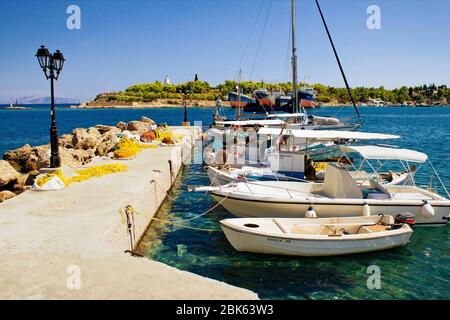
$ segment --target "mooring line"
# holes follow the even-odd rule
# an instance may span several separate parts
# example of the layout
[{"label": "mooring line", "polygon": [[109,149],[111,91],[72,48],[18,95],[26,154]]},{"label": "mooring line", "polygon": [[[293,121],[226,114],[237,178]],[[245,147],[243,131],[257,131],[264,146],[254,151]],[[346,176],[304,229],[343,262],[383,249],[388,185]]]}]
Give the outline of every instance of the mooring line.
[{"label": "mooring line", "polygon": [[179,224],[175,222],[161,219],[152,217],[154,218],[150,218],[153,220],[164,223],[173,225],[178,227],[190,229],[198,231],[213,232],[222,232],[222,230],[218,229],[210,229],[193,227],[181,224]]}]

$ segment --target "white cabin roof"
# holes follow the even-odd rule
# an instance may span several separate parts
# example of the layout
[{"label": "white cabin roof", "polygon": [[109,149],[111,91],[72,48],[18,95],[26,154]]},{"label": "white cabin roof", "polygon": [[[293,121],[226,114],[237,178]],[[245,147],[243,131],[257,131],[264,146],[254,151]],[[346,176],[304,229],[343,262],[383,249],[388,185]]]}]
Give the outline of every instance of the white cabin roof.
[{"label": "white cabin roof", "polygon": [[360,154],[364,159],[393,160],[407,161],[410,162],[423,163],[429,158],[426,154],[413,150],[407,149],[389,148],[385,147],[373,146],[341,146],[341,150],[344,152],[356,152]]},{"label": "white cabin roof", "polygon": [[286,113],[284,114],[268,114],[267,117],[270,118],[282,118],[299,117],[303,117],[307,114],[303,113]]},{"label": "white cabin roof", "polygon": [[[395,135],[363,132],[351,131],[329,130],[312,130],[290,129],[284,129],[282,134],[291,135],[297,138],[313,139],[318,140],[332,140],[343,139],[366,140],[378,139],[382,140],[393,139],[397,139],[401,136]],[[281,131],[281,128],[260,128],[257,134],[274,135],[280,135]]]},{"label": "white cabin roof", "polygon": [[277,125],[282,126],[285,122],[281,120],[277,119],[271,119],[269,120],[263,119],[261,120],[240,120],[220,121],[216,121],[216,124],[229,125],[238,125],[242,126],[257,125]]}]

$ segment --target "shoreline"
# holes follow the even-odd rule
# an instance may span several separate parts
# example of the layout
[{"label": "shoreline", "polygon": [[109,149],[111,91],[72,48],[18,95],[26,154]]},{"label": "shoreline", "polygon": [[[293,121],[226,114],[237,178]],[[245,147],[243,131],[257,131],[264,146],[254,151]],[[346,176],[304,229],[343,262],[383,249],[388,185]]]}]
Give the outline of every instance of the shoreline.
[{"label": "shoreline", "polygon": [[[97,101],[84,102],[79,105],[70,106],[70,108],[77,109],[124,109],[129,108],[133,109],[156,108],[178,108],[183,107],[183,100],[179,99],[158,99],[151,102],[119,102]],[[207,108],[216,106],[216,101],[206,100],[187,100],[187,107],[198,107]],[[221,103],[222,107],[231,107],[230,102],[228,101],[224,101]]]}]

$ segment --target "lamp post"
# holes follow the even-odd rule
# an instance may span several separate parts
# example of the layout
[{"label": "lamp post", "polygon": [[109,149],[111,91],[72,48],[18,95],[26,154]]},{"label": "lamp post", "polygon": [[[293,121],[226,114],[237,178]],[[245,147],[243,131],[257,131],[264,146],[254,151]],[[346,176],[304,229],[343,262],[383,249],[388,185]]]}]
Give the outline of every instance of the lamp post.
[{"label": "lamp post", "polygon": [[[190,123],[188,119],[187,106],[187,93],[182,90],[179,92],[183,94],[183,99],[184,115],[184,119],[182,123],[182,126],[190,126]],[[192,94],[192,90],[189,90],[190,94]]]},{"label": "lamp post", "polygon": [[58,50],[52,54],[50,54],[49,50],[42,45],[37,51],[36,56],[38,60],[39,64],[43,71],[47,80],[51,79],[50,80],[51,88],[51,118],[50,139],[51,151],[50,164],[50,168],[57,168],[61,166],[61,162],[59,154],[58,143],[58,131],[56,123],[56,118],[54,98],[54,81],[58,79],[63,67],[65,59],[62,53]]}]

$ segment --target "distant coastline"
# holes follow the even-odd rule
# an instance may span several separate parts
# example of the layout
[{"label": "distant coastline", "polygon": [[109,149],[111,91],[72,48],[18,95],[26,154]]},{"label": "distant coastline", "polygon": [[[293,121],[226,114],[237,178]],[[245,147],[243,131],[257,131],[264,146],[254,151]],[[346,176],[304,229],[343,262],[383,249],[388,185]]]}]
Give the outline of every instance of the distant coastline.
[{"label": "distant coastline", "polygon": [[[106,109],[137,108],[153,108],[170,107],[174,108],[183,106],[183,99],[157,99],[153,101],[138,102],[134,101],[133,102],[119,101],[109,101],[97,100],[82,103],[78,105],[73,105],[69,108],[80,109]],[[206,100],[195,99],[191,100],[187,100],[187,107],[213,107],[216,105],[216,101]],[[232,107],[228,101],[224,101],[220,104],[224,107]]]},{"label": "distant coastline", "polygon": [[[223,107],[231,106],[227,100],[229,92],[236,91],[239,85],[243,94],[250,95],[256,90],[264,88],[271,92],[290,93],[291,83],[272,83],[245,81],[238,82],[230,80],[212,87],[208,82],[196,80],[178,84],[163,83],[158,81],[130,86],[123,91],[100,93],[91,101],[82,103],[72,107],[82,109],[103,108],[107,109],[114,108],[147,108],[170,107],[181,107],[185,103],[191,107],[214,107],[219,99]],[[420,107],[435,106],[448,106],[450,99],[450,89],[445,85],[438,85],[432,84],[413,87],[403,87],[390,90],[383,87],[373,88],[357,87],[350,89],[357,106],[416,106]],[[317,94],[316,98],[318,103],[323,106],[338,107],[352,106],[350,97],[346,89],[316,84],[299,83],[299,88],[313,88]]]}]

